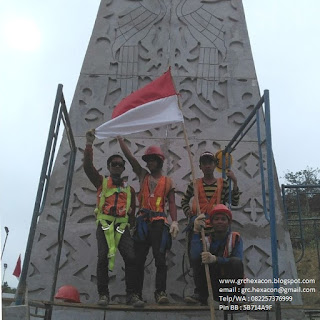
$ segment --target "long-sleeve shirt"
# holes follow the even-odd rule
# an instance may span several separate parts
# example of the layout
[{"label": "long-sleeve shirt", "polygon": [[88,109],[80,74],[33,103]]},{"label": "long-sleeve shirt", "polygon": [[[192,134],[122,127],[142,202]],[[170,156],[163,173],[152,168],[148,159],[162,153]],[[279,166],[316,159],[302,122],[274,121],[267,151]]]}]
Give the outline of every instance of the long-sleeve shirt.
[{"label": "long-sleeve shirt", "polygon": [[[181,200],[181,206],[186,216],[188,217],[191,211],[190,205],[190,201],[191,199],[194,195],[194,191],[193,182],[191,182],[188,186],[186,191],[183,196]],[[229,183],[227,179],[223,179],[223,186],[221,196],[221,203],[225,204],[230,201],[229,200]],[[204,189],[206,196],[209,202],[215,192],[217,188],[217,182],[216,182],[212,184],[208,185],[204,182],[203,183]],[[236,206],[239,204],[239,200],[240,196],[239,188],[235,189],[237,190],[232,190],[231,197],[231,204],[232,206]]]},{"label": "long-sleeve shirt", "polygon": [[[84,170],[86,174],[91,182],[96,188],[97,190],[101,187],[103,179],[103,177],[96,169],[93,164],[93,152],[92,145],[87,144],[85,149],[84,152],[84,158],[83,162]],[[131,225],[131,217],[133,217],[134,218],[136,206],[136,202],[135,191],[130,185],[131,193],[131,203],[130,207],[131,207],[130,213],[128,213],[130,222]]]},{"label": "long-sleeve shirt", "polygon": [[[228,262],[230,257],[237,257],[242,260],[243,256],[243,242],[241,238],[242,237],[238,237],[234,247],[229,257],[223,257],[224,248],[225,248],[227,241],[230,232],[228,232],[224,239],[214,239],[214,233],[209,237],[209,241],[211,238],[209,250],[211,254],[215,255],[217,258],[217,264],[224,264]],[[191,244],[190,253],[192,261],[193,260],[201,259],[201,255],[203,248],[201,239],[200,234],[194,233],[192,237]]]}]

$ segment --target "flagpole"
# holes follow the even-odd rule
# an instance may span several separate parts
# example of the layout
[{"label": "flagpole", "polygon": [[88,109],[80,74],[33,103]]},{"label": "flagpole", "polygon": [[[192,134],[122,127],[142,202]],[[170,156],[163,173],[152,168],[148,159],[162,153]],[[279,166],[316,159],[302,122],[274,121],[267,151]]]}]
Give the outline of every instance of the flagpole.
[{"label": "flagpole", "polygon": [[[186,143],[191,170],[193,185],[194,190],[194,194],[195,204],[196,202],[197,215],[201,214],[200,209],[197,186],[196,182],[194,166],[193,164],[191,151],[189,141],[184,123],[183,121],[182,123],[184,138]],[[213,294],[211,281],[209,269],[209,265],[204,263],[206,277],[209,296],[209,306],[210,308],[211,320],[215,319],[214,313]],[[201,236],[203,248],[203,252],[208,252],[204,229],[202,227],[201,232]],[[180,109],[182,113],[182,109],[180,101],[178,94],[177,96],[179,109]],[[173,78],[172,79],[172,81],[175,86],[175,84]],[[171,72],[170,73],[171,77],[172,77]]]}]

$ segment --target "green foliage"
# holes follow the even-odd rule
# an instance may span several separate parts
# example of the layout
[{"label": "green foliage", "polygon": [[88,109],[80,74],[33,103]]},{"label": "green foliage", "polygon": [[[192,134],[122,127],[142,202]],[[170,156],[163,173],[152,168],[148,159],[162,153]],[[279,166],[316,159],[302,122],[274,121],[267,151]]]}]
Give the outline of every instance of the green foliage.
[{"label": "green foliage", "polygon": [[320,169],[315,169],[307,167],[306,169],[295,172],[288,172],[284,175],[288,185],[296,187],[292,188],[289,187],[285,189],[285,203],[289,225],[291,239],[294,247],[299,247],[303,243],[308,246],[315,246],[318,242],[318,237],[320,230],[320,221],[316,219],[320,217]]},{"label": "green foliage", "polygon": [[295,172],[289,172],[285,173],[284,177],[286,180],[287,184],[292,185],[320,185],[320,169],[318,168],[311,168],[307,166],[307,168],[306,169]]},{"label": "green foliage", "polygon": [[2,292],[5,293],[14,293],[16,292],[16,288],[12,288],[7,284],[9,283],[5,282],[4,283],[2,286]]}]

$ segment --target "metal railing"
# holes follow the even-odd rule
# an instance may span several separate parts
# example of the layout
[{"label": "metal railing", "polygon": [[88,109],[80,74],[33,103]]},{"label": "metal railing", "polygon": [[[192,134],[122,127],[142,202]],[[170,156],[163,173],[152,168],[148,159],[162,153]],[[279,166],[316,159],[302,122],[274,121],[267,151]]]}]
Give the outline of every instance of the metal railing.
[{"label": "metal railing", "polygon": [[66,220],[72,182],[76,153],[76,147],[70,123],[62,89],[64,87],[59,83],[54,106],[46,147],[35,204],[25,253],[21,275],[15,297],[15,304],[20,305],[24,303],[25,296],[27,289],[27,285],[26,281],[32,250],[37,224],[38,218],[43,211],[45,204],[53,165],[55,158],[55,153],[61,121],[63,122],[65,129],[65,134],[70,146],[70,154],[68,167],[64,189],[64,192],[58,230],[58,241],[57,256],[54,269],[53,284],[52,282],[50,301],[53,301],[54,294],[56,289],[57,276],[61,253]]},{"label": "metal railing", "polygon": [[[308,196],[320,194],[320,185],[281,185],[283,205],[284,206],[285,214],[288,225],[291,230],[290,234],[291,240],[299,242],[301,252],[295,263],[300,262],[304,257],[307,241],[304,229],[308,228],[308,234],[311,240],[308,241],[313,241],[315,245],[317,253],[318,265],[319,271],[320,269],[320,205],[318,209],[318,215],[311,216],[311,211],[305,208],[310,208],[309,200],[312,198]],[[294,230],[295,226],[299,231],[296,236]],[[304,198],[305,204],[301,203]],[[291,200],[291,205],[287,202]]]},{"label": "metal railing", "polygon": [[[279,272],[276,225],[275,200],[274,165],[272,148],[271,129],[270,107],[269,94],[269,90],[264,90],[264,94],[243,123],[234,136],[222,152],[222,169],[224,179],[227,173],[225,173],[226,167],[226,156],[234,151],[237,146],[254,125],[257,124],[257,134],[259,153],[259,161],[261,180],[263,207],[265,217],[270,224],[271,247],[273,276],[275,279],[279,278]],[[262,153],[262,145],[265,143],[266,148],[267,170],[267,188],[264,174],[263,160]],[[265,141],[262,141],[261,136],[261,124],[259,112],[260,112],[264,104],[264,109]],[[280,303],[275,303],[275,311],[277,320],[281,319],[281,308]],[[273,287],[279,289],[279,284],[275,283]],[[268,190],[268,202],[267,204],[266,190]],[[232,195],[230,191],[228,195]]]}]

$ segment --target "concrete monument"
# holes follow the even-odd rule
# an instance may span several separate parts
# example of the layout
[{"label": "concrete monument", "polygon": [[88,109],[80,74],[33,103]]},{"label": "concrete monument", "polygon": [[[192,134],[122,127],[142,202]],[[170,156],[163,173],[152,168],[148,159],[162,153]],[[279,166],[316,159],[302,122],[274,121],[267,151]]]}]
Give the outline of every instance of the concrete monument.
[{"label": "concrete monument", "polygon": [[[239,128],[260,98],[260,93],[248,36],[242,2],[237,0],[102,0],[70,110],[70,118],[78,150],[57,286],[71,284],[77,287],[83,303],[93,303],[97,300],[96,279],[96,263],[97,255],[95,233],[96,226],[93,212],[96,200],[96,192],[83,171],[82,162],[86,131],[97,126],[110,119],[113,108],[122,99],[164,73],[170,65],[180,100],[196,169],[196,175],[201,176],[198,167],[199,155],[206,150],[214,152],[224,148]],[[256,130],[251,129],[233,153],[233,167],[242,193],[239,206],[233,209],[234,216],[233,229],[240,232],[244,240],[244,254],[245,276],[254,279],[272,279],[272,266],[269,224],[263,213],[259,160]],[[57,230],[67,162],[68,150],[67,141],[63,139],[55,165],[51,181],[45,209],[39,220],[28,277],[29,298],[42,300],[49,297],[50,293],[57,241]],[[176,182],[176,202],[179,208],[178,217],[180,230],[184,229],[187,221],[180,207],[180,200],[191,178],[191,171],[181,125],[177,124],[151,130],[130,136],[129,147],[140,162],[146,148],[152,144],[160,145],[166,156],[164,172]],[[168,255],[168,279],[167,292],[172,302],[181,303],[185,294],[190,293],[193,287],[192,275],[186,259],[185,234],[180,233]],[[297,275],[289,236],[281,209],[280,191],[277,185],[276,202],[279,260],[279,273],[282,278],[295,279]],[[115,138],[94,141],[94,164],[103,174],[107,174],[106,159],[110,155],[121,151]],[[120,302],[125,294],[123,263],[119,254],[110,282],[111,300]],[[146,267],[144,297],[153,304],[154,278],[154,266],[151,255]],[[125,173],[132,185],[139,191],[138,181],[128,164]],[[295,294],[295,302],[301,302],[299,294]]]}]

